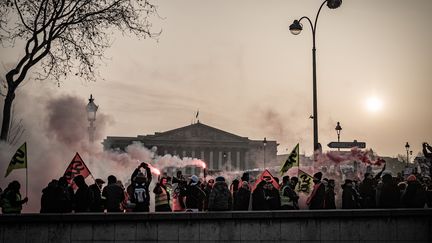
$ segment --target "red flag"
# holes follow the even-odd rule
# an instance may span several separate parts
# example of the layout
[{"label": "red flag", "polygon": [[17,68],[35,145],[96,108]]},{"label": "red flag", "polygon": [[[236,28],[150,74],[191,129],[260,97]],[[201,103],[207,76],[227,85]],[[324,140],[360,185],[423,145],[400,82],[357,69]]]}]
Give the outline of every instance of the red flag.
[{"label": "red flag", "polygon": [[262,173],[257,179],[255,182],[254,187],[253,185],[252,191],[255,190],[256,186],[263,180],[268,181],[266,182],[271,182],[276,189],[279,189],[280,186],[279,185],[269,171],[267,169],[262,172]]},{"label": "red flag", "polygon": [[91,173],[78,153],[78,151],[76,154],[65,171],[64,176],[67,180],[69,184],[71,184],[74,177],[80,175],[81,175],[85,178],[87,178]]}]

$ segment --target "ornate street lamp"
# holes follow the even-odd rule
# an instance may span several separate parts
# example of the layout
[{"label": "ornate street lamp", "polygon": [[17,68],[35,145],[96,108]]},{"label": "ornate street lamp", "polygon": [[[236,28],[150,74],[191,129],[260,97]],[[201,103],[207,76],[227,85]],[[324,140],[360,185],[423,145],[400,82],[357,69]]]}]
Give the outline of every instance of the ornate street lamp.
[{"label": "ornate street lamp", "polygon": [[98,107],[94,102],[92,95],[90,95],[89,102],[86,107],[87,115],[88,120],[90,124],[88,128],[89,134],[89,140],[92,144],[94,141],[94,133],[96,128],[94,125],[94,123],[96,119],[96,113],[98,109]]},{"label": "ornate street lamp", "polygon": [[264,171],[266,168],[266,149],[267,143],[266,136],[263,141],[263,148],[264,162]]},{"label": "ornate street lamp", "polygon": [[313,40],[313,46],[312,50],[313,56],[313,114],[312,119],[313,117],[314,141],[314,151],[319,150],[318,139],[318,123],[317,100],[317,92],[316,88],[317,84],[316,73],[316,44],[315,38],[317,23],[318,18],[321,10],[325,3],[327,3],[327,6],[331,9],[336,9],[342,4],[342,0],[325,0],[321,5],[318,11],[313,25],[311,19],[305,16],[302,17],[298,20],[294,20],[293,24],[289,25],[289,29],[292,34],[296,35],[300,34],[303,28],[301,21],[304,19],[308,20],[311,27]]},{"label": "ornate street lamp", "polygon": [[[340,142],[340,135],[342,128],[340,125],[340,122],[337,122],[337,124],[335,128],[336,132],[337,132],[338,142]],[[340,148],[338,148],[338,151],[340,151]]]},{"label": "ornate street lamp", "polygon": [[410,146],[408,142],[406,142],[405,149],[406,147],[407,157],[407,166],[409,163],[409,154]]}]

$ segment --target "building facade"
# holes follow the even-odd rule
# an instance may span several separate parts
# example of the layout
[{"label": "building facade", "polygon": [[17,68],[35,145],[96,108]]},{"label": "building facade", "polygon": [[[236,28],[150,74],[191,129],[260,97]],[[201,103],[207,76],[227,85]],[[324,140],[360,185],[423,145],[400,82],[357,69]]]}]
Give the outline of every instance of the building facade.
[{"label": "building facade", "polygon": [[161,156],[168,154],[182,158],[187,157],[195,158],[203,160],[206,164],[209,171],[222,171],[245,170],[257,167],[264,167],[264,159],[268,165],[276,161],[277,147],[277,142],[268,140],[264,146],[263,140],[252,140],[204,124],[199,122],[183,127],[164,132],[157,132],[153,135],[139,135],[136,137],[118,137],[108,136],[103,142],[104,150],[124,150],[126,147],[134,142],[142,142],[147,149],[157,148],[156,153]]}]

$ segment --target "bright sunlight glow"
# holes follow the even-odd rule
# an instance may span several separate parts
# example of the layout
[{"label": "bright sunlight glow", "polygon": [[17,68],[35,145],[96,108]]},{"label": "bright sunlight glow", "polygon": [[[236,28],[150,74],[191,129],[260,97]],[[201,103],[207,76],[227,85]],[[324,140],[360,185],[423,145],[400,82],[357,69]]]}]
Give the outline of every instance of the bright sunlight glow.
[{"label": "bright sunlight glow", "polygon": [[366,106],[369,111],[373,112],[377,112],[381,110],[383,106],[383,103],[379,98],[375,97],[369,97],[366,102]]}]

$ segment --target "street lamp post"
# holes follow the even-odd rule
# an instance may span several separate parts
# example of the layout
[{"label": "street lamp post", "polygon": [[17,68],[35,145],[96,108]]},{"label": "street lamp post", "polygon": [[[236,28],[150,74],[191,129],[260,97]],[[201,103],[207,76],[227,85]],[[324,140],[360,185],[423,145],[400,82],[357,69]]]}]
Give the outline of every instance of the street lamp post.
[{"label": "street lamp post", "polygon": [[266,168],[266,147],[267,143],[266,136],[263,141],[263,149],[264,163],[264,171]]},{"label": "street lamp post", "polygon": [[96,113],[98,109],[98,107],[94,102],[92,95],[90,95],[89,103],[87,104],[86,109],[89,123],[90,123],[88,128],[89,134],[89,139],[90,143],[93,143],[94,141],[94,133],[96,128],[94,125],[94,123],[96,119]]},{"label": "street lamp post", "polygon": [[[338,143],[340,142],[340,135],[342,128],[340,125],[340,122],[337,122],[337,124],[335,128],[335,129],[337,133]],[[338,151],[340,151],[340,148],[338,148]]]},{"label": "street lamp post", "polygon": [[321,10],[325,3],[327,3],[327,6],[331,9],[336,9],[342,4],[342,0],[325,0],[321,5],[317,13],[315,20],[313,24],[310,18],[306,16],[301,17],[299,20],[294,20],[293,24],[289,25],[290,32],[295,35],[299,35],[303,28],[300,22],[304,19],[307,19],[310,24],[312,32],[313,42],[312,54],[313,56],[313,114],[312,118],[313,118],[314,147],[314,151],[319,150],[318,139],[318,123],[317,100],[317,93],[316,62],[316,44],[315,37],[318,18]]},{"label": "street lamp post", "polygon": [[407,157],[407,166],[409,163],[409,154],[410,146],[408,142],[406,142],[405,149],[406,147]]}]

